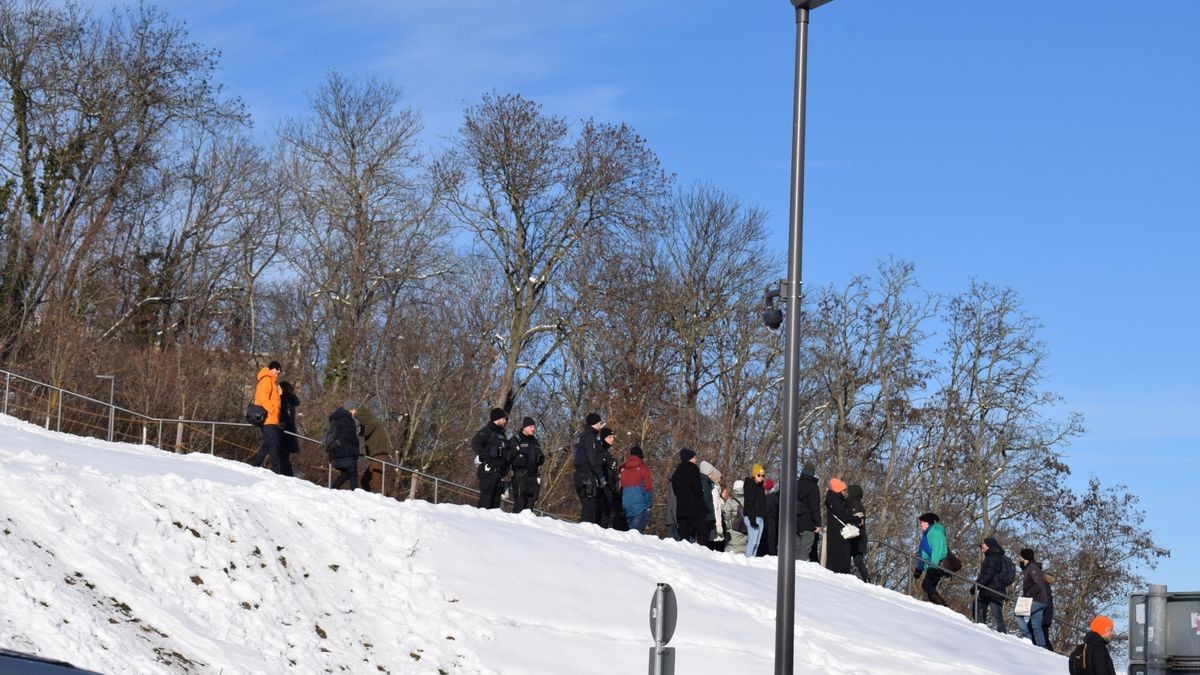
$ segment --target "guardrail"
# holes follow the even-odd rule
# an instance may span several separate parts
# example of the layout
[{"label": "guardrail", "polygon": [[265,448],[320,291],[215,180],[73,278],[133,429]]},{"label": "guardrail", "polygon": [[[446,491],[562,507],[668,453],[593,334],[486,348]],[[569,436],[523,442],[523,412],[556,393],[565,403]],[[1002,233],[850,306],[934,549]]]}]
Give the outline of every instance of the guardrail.
[{"label": "guardrail", "polygon": [[[4,391],[0,412],[57,431],[153,446],[161,450],[179,453],[202,452],[236,461],[245,461],[258,450],[256,427],[248,423],[156,417],[123,408],[110,401],[104,401],[1,369],[4,376]],[[359,459],[379,464],[381,494],[398,499],[421,499],[435,503],[474,503],[478,498],[479,490],[386,460],[363,455]],[[389,472],[395,485],[400,485],[407,477],[408,489],[389,495]],[[536,514],[570,522],[573,518],[533,508]],[[284,431],[302,441],[322,448],[317,439]],[[332,484],[333,468],[326,461],[326,488]],[[171,425],[175,425],[173,443],[163,436],[169,434]],[[232,432],[219,438],[218,430]],[[502,505],[512,506],[512,500],[503,500]]]},{"label": "guardrail", "polygon": [[[930,563],[921,559],[919,555],[885,541],[876,539],[868,539],[868,543],[879,545],[908,557],[915,561],[923,561],[926,568],[931,567],[936,568],[948,576],[974,585],[977,595],[980,590],[985,590],[1002,596],[1007,600],[1015,603],[1020,593],[1011,596],[981,584],[974,580],[949,570],[944,567]],[[1064,625],[1086,634],[1089,629],[1067,620],[1059,618],[1056,613],[1051,618],[1052,622]],[[1021,578],[1018,572],[1015,583],[1019,583]],[[975,605],[974,599],[972,603],[973,609]],[[973,615],[972,620],[976,620]]]}]

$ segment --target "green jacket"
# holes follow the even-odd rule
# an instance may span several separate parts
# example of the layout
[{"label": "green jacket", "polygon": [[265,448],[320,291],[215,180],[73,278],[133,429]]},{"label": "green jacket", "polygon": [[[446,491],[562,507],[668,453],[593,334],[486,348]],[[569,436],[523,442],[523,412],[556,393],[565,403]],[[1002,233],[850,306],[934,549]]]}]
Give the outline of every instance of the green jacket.
[{"label": "green jacket", "polygon": [[940,565],[948,553],[945,529],[941,522],[931,524],[922,535],[919,553],[921,561],[918,565],[918,570],[922,570],[928,565]]},{"label": "green jacket", "polygon": [[370,457],[386,457],[390,453],[391,447],[390,440],[382,422],[370,409],[364,406],[357,409],[356,418],[361,428],[360,434],[362,438],[363,454]]}]

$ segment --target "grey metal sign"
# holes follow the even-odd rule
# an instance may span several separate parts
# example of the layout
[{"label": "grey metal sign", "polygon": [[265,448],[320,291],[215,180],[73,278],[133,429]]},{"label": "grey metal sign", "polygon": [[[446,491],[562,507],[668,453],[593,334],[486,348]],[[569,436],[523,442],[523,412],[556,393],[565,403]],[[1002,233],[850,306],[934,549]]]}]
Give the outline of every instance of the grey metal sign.
[{"label": "grey metal sign", "polygon": [[675,630],[677,618],[677,602],[672,588],[669,584],[659,583],[655,591],[650,608],[649,620],[651,633],[657,644],[664,645],[669,643]]}]

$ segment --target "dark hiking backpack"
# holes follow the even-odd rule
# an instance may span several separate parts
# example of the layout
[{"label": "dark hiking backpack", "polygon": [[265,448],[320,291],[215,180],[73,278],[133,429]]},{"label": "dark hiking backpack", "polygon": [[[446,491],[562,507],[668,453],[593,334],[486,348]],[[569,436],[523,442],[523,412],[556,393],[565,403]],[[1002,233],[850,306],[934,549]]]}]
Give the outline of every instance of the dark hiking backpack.
[{"label": "dark hiking backpack", "polygon": [[1073,649],[1068,658],[1069,673],[1072,675],[1087,675],[1088,671],[1086,663],[1086,643],[1080,643]]},{"label": "dark hiking backpack", "polygon": [[327,453],[331,456],[340,448],[341,440],[338,435],[338,430],[336,420],[330,420],[326,426],[323,438],[323,446]]},{"label": "dark hiking backpack", "polygon": [[1012,559],[1006,554],[1002,556],[1001,568],[994,580],[994,588],[998,590],[1005,591],[1015,580],[1015,565]]}]

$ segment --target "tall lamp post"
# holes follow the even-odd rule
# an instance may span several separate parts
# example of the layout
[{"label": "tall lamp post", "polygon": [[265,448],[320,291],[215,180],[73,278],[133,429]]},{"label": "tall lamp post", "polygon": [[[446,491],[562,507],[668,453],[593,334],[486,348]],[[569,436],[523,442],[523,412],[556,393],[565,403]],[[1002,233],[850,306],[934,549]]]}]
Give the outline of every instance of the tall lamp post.
[{"label": "tall lamp post", "polygon": [[105,379],[109,380],[110,384],[109,411],[109,416],[107,440],[113,442],[115,414],[114,398],[115,388],[115,375],[109,374],[107,375],[95,375],[99,379]]},{"label": "tall lamp post", "polygon": [[788,272],[783,297],[787,304],[784,392],[783,396],[784,418],[783,428],[784,452],[781,468],[780,530],[790,535],[780,537],[777,585],[775,675],[789,675],[793,673],[794,655],[795,565],[796,557],[794,527],[796,515],[796,503],[799,417],[798,404],[801,303],[806,81],[809,12],[833,0],[790,0],[796,11],[796,43],[789,221]]}]

